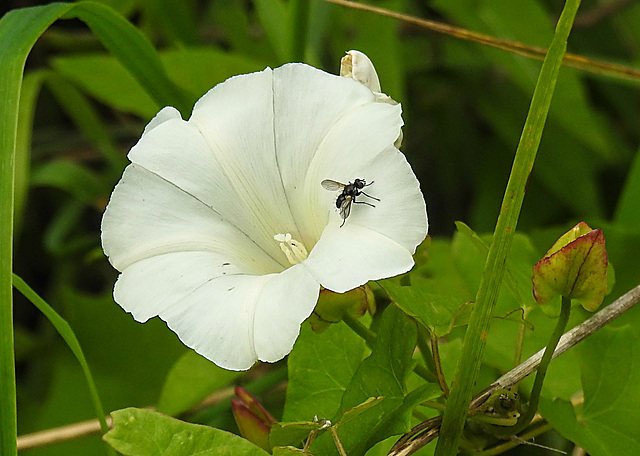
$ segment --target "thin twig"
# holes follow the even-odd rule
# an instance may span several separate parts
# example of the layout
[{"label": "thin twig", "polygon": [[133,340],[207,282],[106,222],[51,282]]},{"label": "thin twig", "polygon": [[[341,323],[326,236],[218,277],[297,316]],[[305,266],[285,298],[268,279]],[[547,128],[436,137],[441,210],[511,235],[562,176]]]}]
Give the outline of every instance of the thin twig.
[{"label": "thin twig", "polygon": [[[609,305],[563,335],[553,355],[553,359],[560,355],[612,321],[640,302],[640,284]],[[470,408],[474,408],[482,404],[496,389],[507,388],[518,383],[537,369],[545,349],[542,349],[515,368],[503,375],[486,389],[475,397],[471,403]]]},{"label": "thin twig", "polygon": [[[97,419],[94,419],[33,433],[20,436],[17,441],[17,447],[19,451],[35,448],[76,439],[96,434],[100,434],[101,430],[100,424]],[[112,427],[112,420],[109,414],[106,418],[108,426]]]},{"label": "thin twig", "polygon": [[633,4],[634,0],[612,0],[611,2],[604,4],[598,5],[590,10],[578,15],[574,23],[574,27],[583,27],[581,28],[591,27],[606,18],[620,12]]},{"label": "thin twig", "polygon": [[[59,427],[24,435],[18,437],[17,442],[17,447],[19,451],[50,445],[93,435],[98,435],[101,431],[100,425],[97,419],[92,419]],[[233,396],[235,390],[231,387],[214,392],[189,411],[192,412],[215,405]],[[112,428],[112,420],[110,416],[106,417],[108,426]],[[154,407],[147,407],[148,410],[154,410]]]},{"label": "thin twig", "polygon": [[[348,0],[323,0],[323,1],[354,9],[366,11],[383,16],[390,17],[403,22],[412,24],[432,31],[468,41],[474,42],[538,60],[543,60],[546,55],[547,49],[526,45],[521,43],[497,38],[439,22],[419,18],[382,8]],[[640,81],[640,71],[633,68],[592,59],[570,53],[565,53],[562,65],[596,74],[600,74],[621,79]]]}]

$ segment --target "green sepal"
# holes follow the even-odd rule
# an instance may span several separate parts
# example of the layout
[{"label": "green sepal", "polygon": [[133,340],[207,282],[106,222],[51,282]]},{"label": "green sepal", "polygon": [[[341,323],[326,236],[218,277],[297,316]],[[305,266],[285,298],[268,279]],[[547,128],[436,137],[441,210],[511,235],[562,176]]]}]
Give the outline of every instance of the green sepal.
[{"label": "green sepal", "polygon": [[534,295],[538,303],[542,304],[547,302],[559,295],[571,299],[577,300],[586,310],[595,311],[601,304],[607,291],[607,268],[608,262],[604,236],[600,229],[592,230],[586,223],[582,222],[560,238],[541,260],[534,266],[533,279]]}]

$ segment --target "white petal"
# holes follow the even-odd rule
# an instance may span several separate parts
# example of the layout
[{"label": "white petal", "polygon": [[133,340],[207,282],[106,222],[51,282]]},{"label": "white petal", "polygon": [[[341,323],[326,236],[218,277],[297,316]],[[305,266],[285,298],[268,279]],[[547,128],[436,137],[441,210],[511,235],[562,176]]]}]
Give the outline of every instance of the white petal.
[{"label": "white petal", "polygon": [[[418,244],[424,240],[428,231],[428,222],[425,202],[418,182],[404,155],[392,146],[371,161],[362,164],[360,177],[374,183],[364,189],[366,193],[381,200],[373,201],[363,195],[357,196],[357,201],[371,202],[376,207],[370,207],[363,204],[353,204],[351,214],[344,225],[357,224],[366,227],[394,240],[412,253]],[[343,222],[340,220],[332,222],[332,226]]]},{"label": "white petal", "polygon": [[377,103],[374,94],[356,81],[331,75],[302,64],[290,64],[274,70],[274,98],[279,101],[275,106],[276,134],[278,162],[289,204],[303,235],[302,243],[313,246],[313,241],[317,240],[326,223],[327,215],[325,202],[326,192],[319,185],[324,178],[339,179],[334,170],[349,170],[359,162],[369,160],[396,139],[402,123],[400,107]]},{"label": "white petal", "polygon": [[158,255],[138,261],[125,268],[118,278],[114,290],[114,299],[139,322],[143,322],[162,313],[167,309],[184,299],[188,300],[194,291],[203,284],[220,277],[235,276],[241,273],[238,267],[219,255],[209,252],[186,251]]},{"label": "white petal", "polygon": [[154,117],[146,126],[144,130],[143,135],[165,122],[169,120],[178,119],[182,119],[181,115],[179,111],[173,107],[167,106],[160,110]]},{"label": "white petal", "polygon": [[318,283],[302,264],[297,264],[279,274],[271,275],[260,296],[260,300],[256,306],[254,335],[256,351],[259,359],[265,361],[273,362],[280,359],[290,352],[299,333],[300,324],[311,314],[317,302],[320,288]]},{"label": "white petal", "polygon": [[356,224],[351,225],[347,223],[342,228],[332,227],[327,228],[307,259],[302,263],[319,282],[325,288],[340,293],[348,291],[370,281],[394,276],[408,271],[414,264],[411,253],[405,248],[391,239],[365,227]]},{"label": "white petal", "polygon": [[[268,190],[266,195],[259,194],[260,188],[255,188],[256,194],[248,194],[239,187],[238,180],[244,179],[241,171],[232,177],[233,172],[223,166],[197,127],[190,123],[177,119],[168,120],[148,131],[132,149],[129,154],[129,159],[134,163],[144,168],[187,193],[211,208],[223,219],[235,226],[270,255],[274,258],[279,258],[283,265],[289,264],[273,239],[275,233],[288,231],[290,224],[286,223],[288,210],[279,206],[285,204],[275,198],[269,209],[256,209],[256,201],[272,194]],[[236,159],[236,166],[260,165],[257,158],[246,163]],[[284,221],[279,226],[274,227],[273,218],[280,218]],[[229,133],[242,136],[237,127]],[[255,178],[247,171],[247,178]],[[251,130],[248,126],[247,135],[251,135]],[[241,125],[244,120],[238,119]],[[223,107],[221,113],[225,112]]]},{"label": "white petal", "polygon": [[114,267],[120,271],[139,260],[160,254],[183,251],[206,251],[219,254],[228,262],[232,262],[245,273],[267,273],[279,271],[285,268],[261,249],[248,237],[234,226],[222,220],[216,212],[196,198],[156,175],[136,165],[129,165],[113,193],[102,220],[102,242],[104,250]]},{"label": "white petal", "polygon": [[319,293],[319,285],[300,264],[280,273],[260,276],[242,275],[220,275],[225,268],[233,271],[232,267],[221,265],[217,256],[199,252],[186,252],[154,257],[132,265],[123,272],[116,286],[115,295],[117,302],[140,322],[158,314],[184,343],[220,366],[228,369],[243,370],[250,368],[256,360],[277,361],[289,353],[299,333],[299,326],[313,310]]},{"label": "white petal", "polygon": [[362,204],[352,204],[351,214],[341,228],[342,220],[336,210],[332,208],[331,218],[320,239],[304,263],[323,287],[342,293],[369,281],[394,276],[408,271],[413,265],[412,255],[417,245],[425,238],[428,228],[426,206],[417,180],[403,154],[390,147],[370,161],[362,164],[360,169],[354,177],[360,177],[374,183],[363,190],[381,201],[372,200],[360,194],[356,201],[365,201],[376,205],[372,207]]},{"label": "white petal", "polygon": [[279,104],[279,99],[273,94],[274,72],[268,68],[261,72],[233,77],[212,89],[196,103],[193,113],[189,121],[197,127],[207,144],[208,148],[224,171],[225,176],[233,189],[237,204],[247,208],[253,216],[253,223],[261,232],[270,233],[270,240],[275,233],[290,232],[295,239],[299,232],[295,226],[282,184],[276,151],[279,147],[274,135],[274,104]]}]

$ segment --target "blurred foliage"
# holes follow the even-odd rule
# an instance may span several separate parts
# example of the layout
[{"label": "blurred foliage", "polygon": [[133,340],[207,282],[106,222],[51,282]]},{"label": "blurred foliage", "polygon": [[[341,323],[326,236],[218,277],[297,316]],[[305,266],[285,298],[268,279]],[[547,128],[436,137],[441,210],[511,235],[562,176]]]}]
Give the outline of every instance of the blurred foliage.
[{"label": "blurred foliage", "polygon": [[[112,301],[111,293],[116,274],[100,250],[100,217],[110,194],[127,162],[125,156],[159,106],[81,22],[57,21],[39,40],[29,58],[23,87],[18,145],[15,270],[70,323],[82,345],[107,410],[160,403],[164,409],[181,413],[216,389],[234,381],[235,375],[219,376],[190,354],[160,320],[139,326]],[[540,64],[536,61],[437,34],[369,13],[354,10],[312,0],[305,61],[335,73],[346,50],[361,49],[375,62],[384,91],[404,105],[404,151],[420,181],[429,211],[431,244],[420,250],[413,279],[431,287],[425,300],[447,295],[447,316],[474,297],[486,254],[467,236],[455,232],[454,221],[463,220],[476,232],[492,231]],[[616,266],[616,284],[606,304],[639,283],[640,275],[640,155],[636,153],[640,139],[640,82],[616,80],[563,68],[518,227],[525,234],[516,239],[509,266],[516,287],[501,294],[488,343],[485,371],[479,381],[478,390],[513,364],[512,344],[518,328],[508,313],[531,301],[530,269],[559,235],[582,219],[604,231],[610,261]],[[102,0],[131,21],[154,44],[170,79],[193,101],[229,76],[277,66],[289,60],[291,45],[282,29],[289,26],[289,3],[278,0],[239,1]],[[568,437],[600,454],[635,454],[623,451],[597,452],[612,437],[600,427],[610,401],[638,400],[636,353],[628,349],[639,336],[624,325],[640,323],[640,312],[632,310],[586,347],[551,364],[541,412]],[[17,295],[15,307],[19,403],[19,430],[21,434],[92,418],[92,408],[82,373],[59,336],[32,306]],[[287,407],[282,411],[282,363],[265,368],[276,376],[260,384],[261,370],[239,376],[239,383],[256,383],[264,405],[287,419],[312,419],[304,411],[325,409],[328,419],[336,411],[365,347],[335,342],[354,338],[342,325],[313,338],[306,326],[291,356]],[[561,4],[552,0],[378,0],[371,4],[531,45],[547,47]],[[607,1],[585,0],[569,43],[569,52],[637,67],[640,57],[640,2],[619,2],[619,9],[606,10]],[[342,363],[323,358],[340,379],[331,399],[305,396],[309,376],[301,374],[307,351],[319,354],[317,338],[335,337],[327,356],[348,345]],[[452,341],[441,348],[446,378],[452,378],[462,329],[448,327],[437,315],[415,313]],[[98,436],[22,453],[43,456],[105,454]],[[536,330],[527,332],[524,357],[542,348],[554,322],[538,307],[527,316]],[[236,431],[228,405],[221,404],[206,411],[192,412],[192,420]],[[183,397],[169,391],[183,367],[204,379]],[[594,386],[616,378],[616,370],[628,365],[624,389],[614,382],[606,387],[615,397]],[[638,425],[634,415],[607,417],[609,427]],[[576,414],[566,403],[582,387],[586,405]],[[614,345],[624,354],[620,359],[590,368],[612,352],[599,353]],[[314,360],[315,381],[321,385],[329,368]],[[5,2],[6,10],[30,5],[27,1]],[[586,313],[575,310],[570,325],[585,319]],[[401,293],[399,281],[391,281],[390,295]],[[404,390],[392,405],[401,413]]]}]

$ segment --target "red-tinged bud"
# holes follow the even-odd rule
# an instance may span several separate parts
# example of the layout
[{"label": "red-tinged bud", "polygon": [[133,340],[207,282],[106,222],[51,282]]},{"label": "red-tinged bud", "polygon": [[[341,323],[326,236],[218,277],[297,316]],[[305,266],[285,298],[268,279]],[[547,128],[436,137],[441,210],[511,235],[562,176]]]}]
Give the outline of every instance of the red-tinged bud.
[{"label": "red-tinged bud", "polygon": [[534,266],[533,279],[534,296],[538,303],[542,304],[547,302],[559,295],[565,298],[577,300],[586,310],[595,311],[601,304],[607,291],[607,270],[608,262],[604,236],[600,229],[592,230],[586,223],[581,222],[561,237],[538,263]]},{"label": "red-tinged bud", "polygon": [[321,290],[320,296],[314,312],[308,319],[315,333],[320,333],[325,330],[333,323],[337,323],[343,320],[345,315],[349,315],[356,318],[363,316],[368,310],[371,314],[375,312],[375,299],[372,290],[367,284],[344,293],[335,293],[325,289]]},{"label": "red-tinged bud", "polygon": [[277,422],[262,405],[244,388],[240,386],[236,386],[235,391],[237,398],[232,398],[231,401],[232,410],[237,424],[243,437],[266,451],[271,452],[271,448],[269,444],[269,434],[272,424]]}]

